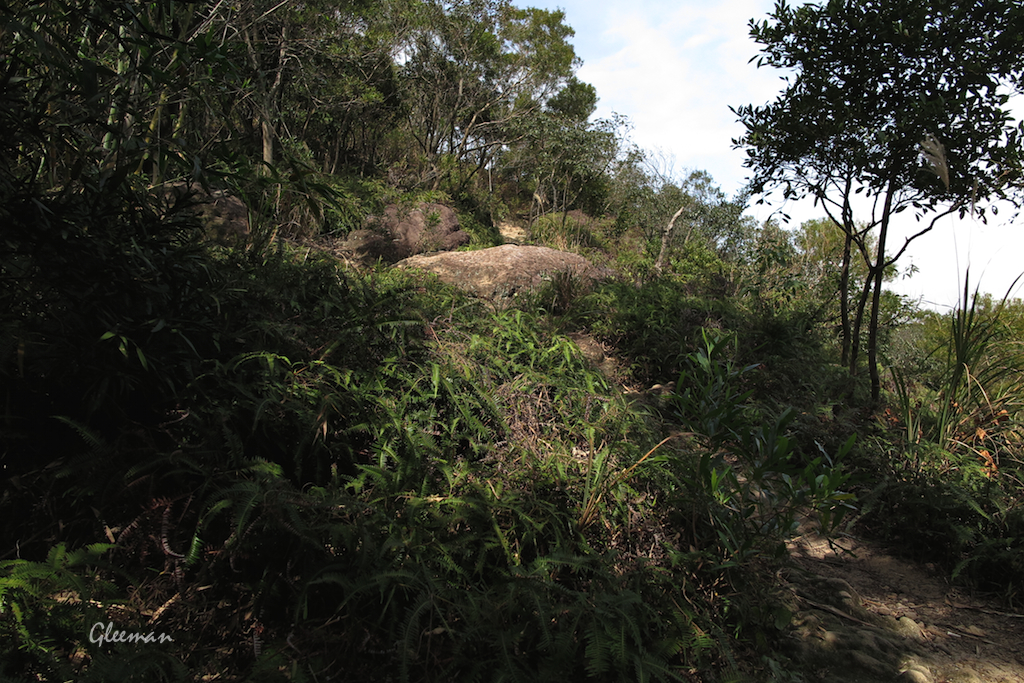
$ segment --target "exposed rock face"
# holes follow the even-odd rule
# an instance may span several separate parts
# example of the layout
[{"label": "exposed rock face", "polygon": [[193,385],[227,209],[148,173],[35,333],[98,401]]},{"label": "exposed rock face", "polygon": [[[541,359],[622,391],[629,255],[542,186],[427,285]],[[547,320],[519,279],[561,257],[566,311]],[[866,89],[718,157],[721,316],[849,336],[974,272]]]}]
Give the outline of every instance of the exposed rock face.
[{"label": "exposed rock face", "polygon": [[212,232],[217,240],[221,242],[230,242],[245,239],[250,233],[250,226],[247,207],[241,199],[224,191],[213,191],[206,200],[199,206],[199,215],[208,231]]},{"label": "exposed rock face", "polygon": [[174,182],[162,186],[159,190],[171,210],[184,210],[193,213],[201,222],[211,238],[221,243],[229,243],[245,239],[250,233],[249,213],[246,204],[239,198],[226,190],[213,190],[208,193],[200,186],[190,186],[183,182]]},{"label": "exposed rock face", "polygon": [[350,232],[346,239],[338,241],[332,240],[327,241],[328,247],[336,256],[340,256],[360,264],[369,265],[375,262],[389,250],[390,242],[385,237],[371,230],[362,229]]},{"label": "exposed rock face", "polygon": [[414,256],[400,261],[397,267],[414,267],[436,273],[441,280],[475,295],[493,300],[509,299],[522,291],[535,288],[556,273],[569,272],[581,277],[597,280],[613,276],[614,272],[609,269],[595,266],[582,256],[545,247],[509,245],[495,247],[476,251]]},{"label": "exposed rock face", "polygon": [[382,216],[368,217],[366,227],[373,233],[381,237],[380,241],[372,244],[362,235],[360,246],[367,256],[374,258],[381,257],[389,261],[396,261],[417,254],[439,251],[449,251],[470,242],[470,235],[460,229],[457,214],[449,207],[438,204],[423,203],[412,209],[408,209],[395,205],[389,205]]}]

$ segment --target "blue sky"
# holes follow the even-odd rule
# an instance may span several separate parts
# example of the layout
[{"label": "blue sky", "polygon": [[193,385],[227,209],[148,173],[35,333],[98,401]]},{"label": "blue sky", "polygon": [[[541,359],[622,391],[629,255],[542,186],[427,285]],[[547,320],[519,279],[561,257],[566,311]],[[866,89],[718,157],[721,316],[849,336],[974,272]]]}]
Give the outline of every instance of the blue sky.
[{"label": "blue sky", "polygon": [[[607,116],[614,112],[627,116],[633,123],[631,138],[637,145],[660,156],[680,177],[695,169],[708,171],[727,194],[734,194],[744,185],[743,151],[732,149],[731,140],[744,131],[729,106],[768,103],[783,89],[782,73],[749,63],[759,49],[749,36],[748,20],[765,18],[774,9],[774,0],[677,0],[670,2],[659,0],[563,0],[559,2],[518,0],[518,5],[565,10],[567,23],[577,31],[572,43],[583,62],[577,76],[596,87],[599,98],[597,117]],[[1002,216],[986,225],[970,220],[943,219],[933,232],[917,240],[901,262],[905,266],[913,263],[919,270],[913,277],[890,284],[891,288],[940,308],[956,303],[966,268],[970,265],[972,282],[981,280],[981,289],[1001,296],[1024,267],[1024,229],[1008,225]],[[808,203],[785,207],[795,224],[824,214]],[[890,245],[902,244],[901,235],[917,231],[913,219],[904,219]],[[750,209],[758,220],[766,219],[778,205]],[[1024,290],[1017,288],[1015,296],[1024,296]]]}]

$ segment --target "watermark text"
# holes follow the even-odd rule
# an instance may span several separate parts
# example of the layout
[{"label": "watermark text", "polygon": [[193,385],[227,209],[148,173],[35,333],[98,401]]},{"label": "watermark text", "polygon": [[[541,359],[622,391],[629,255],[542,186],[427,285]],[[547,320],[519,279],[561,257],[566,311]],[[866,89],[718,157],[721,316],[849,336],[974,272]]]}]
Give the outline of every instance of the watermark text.
[{"label": "watermark text", "polygon": [[96,622],[89,631],[89,641],[94,644],[115,643],[157,643],[174,642],[172,637],[166,634],[158,634],[154,632],[145,633],[141,632],[131,632],[123,630],[116,630],[113,622],[106,623]]}]

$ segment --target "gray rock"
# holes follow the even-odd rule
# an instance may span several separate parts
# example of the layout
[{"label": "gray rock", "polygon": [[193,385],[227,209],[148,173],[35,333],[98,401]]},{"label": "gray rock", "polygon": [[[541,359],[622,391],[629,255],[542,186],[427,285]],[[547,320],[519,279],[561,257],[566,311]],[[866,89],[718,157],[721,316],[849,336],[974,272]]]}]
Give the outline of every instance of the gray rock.
[{"label": "gray rock", "polygon": [[934,683],[934,679],[928,670],[923,667],[913,667],[902,671],[896,679],[898,683]]},{"label": "gray rock", "polygon": [[373,258],[383,258],[388,261],[397,261],[417,254],[453,250],[470,242],[470,235],[460,229],[458,217],[454,210],[441,204],[423,203],[411,208],[391,205],[386,207],[383,215],[367,217],[365,228],[380,236],[382,240],[375,244],[377,251],[366,254]]},{"label": "gray rock", "polygon": [[200,186],[187,184],[183,182],[171,182],[152,188],[163,203],[168,214],[179,212],[190,214],[198,218],[210,238],[222,244],[244,242],[250,233],[249,212],[245,203],[238,197],[223,189],[217,189],[207,192]]},{"label": "gray rock", "polygon": [[545,247],[510,245],[496,247],[474,251],[412,256],[399,262],[395,266],[403,268],[416,268],[435,273],[442,280],[474,295],[496,301],[507,300],[522,292],[537,288],[557,273],[568,272],[582,278],[597,280],[613,276],[614,272],[609,269],[595,266],[582,256]]}]

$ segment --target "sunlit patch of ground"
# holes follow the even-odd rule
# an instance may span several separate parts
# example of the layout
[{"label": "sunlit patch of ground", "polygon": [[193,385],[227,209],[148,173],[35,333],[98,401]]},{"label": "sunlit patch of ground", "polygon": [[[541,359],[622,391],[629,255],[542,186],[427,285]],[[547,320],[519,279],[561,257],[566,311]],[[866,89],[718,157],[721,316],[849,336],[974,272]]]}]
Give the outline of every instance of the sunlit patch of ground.
[{"label": "sunlit patch of ground", "polygon": [[[908,681],[912,683],[1024,683],[1024,615],[1007,612],[992,600],[968,595],[951,585],[931,567],[899,559],[881,544],[844,535],[835,546],[809,529],[789,544],[795,568],[785,575],[793,591],[794,659],[821,657],[821,673],[830,680],[853,681]],[[830,671],[828,661],[835,663]]]}]

